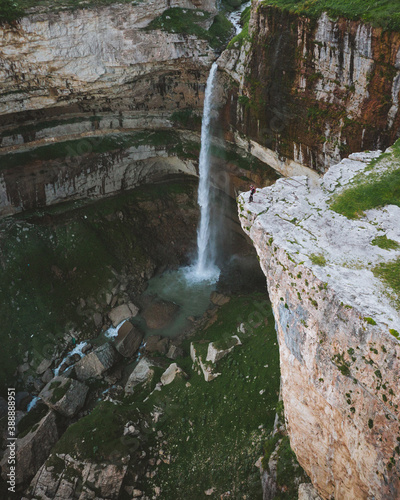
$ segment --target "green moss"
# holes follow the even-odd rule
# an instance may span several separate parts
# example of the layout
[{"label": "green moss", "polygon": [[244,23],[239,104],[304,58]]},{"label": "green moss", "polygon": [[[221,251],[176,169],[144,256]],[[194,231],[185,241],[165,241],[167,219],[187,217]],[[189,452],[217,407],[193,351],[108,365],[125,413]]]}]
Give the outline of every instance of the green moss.
[{"label": "green moss", "polygon": [[310,481],[306,474],[298,463],[296,456],[290,446],[289,436],[284,436],[278,448],[277,467],[277,481],[278,491],[274,499],[277,500],[290,500],[298,497],[298,486],[299,482],[305,483],[309,483]]},{"label": "green moss", "polygon": [[304,16],[315,18],[324,12],[328,12],[332,17],[341,16],[349,19],[362,20],[375,26],[381,27],[388,30],[400,31],[400,1],[396,0],[375,2],[375,0],[353,0],[350,2],[344,0],[264,0],[262,4],[275,6],[281,9]]},{"label": "green moss", "polygon": [[[72,383],[73,382],[69,379],[66,383],[63,384],[59,383],[58,384],[54,389],[53,387],[53,392],[51,398],[50,397],[50,402],[54,404],[56,403],[63,398],[68,391]],[[52,388],[51,385],[50,388]]]},{"label": "green moss", "polygon": [[312,263],[315,265],[324,266],[326,265],[326,258],[321,254],[311,254],[310,258]]},{"label": "green moss", "polygon": [[195,113],[193,109],[189,108],[176,111],[171,115],[171,120],[178,125],[182,126],[185,128],[199,128],[201,125],[201,120],[202,122],[201,116]]},{"label": "green moss", "polygon": [[364,317],[364,319],[367,323],[371,325],[375,325],[377,324],[375,320],[372,318],[368,317]]},{"label": "green moss", "polygon": [[389,329],[389,333],[394,336],[394,337],[398,339],[400,335],[399,332],[394,329]]},{"label": "green moss", "polygon": [[349,362],[345,361],[343,354],[335,354],[332,359],[332,360],[335,364],[339,370],[344,376],[348,376],[350,375]]},{"label": "green moss", "polygon": [[[227,47],[228,49],[237,48],[241,47],[244,42],[249,39],[249,23],[251,12],[251,7],[249,6],[242,12],[240,21],[242,26],[241,32],[232,38]],[[244,104],[246,103],[241,103]]]},{"label": "green moss", "polygon": [[43,403],[39,401],[31,410],[27,413],[23,417],[18,424],[18,438],[21,438],[28,434],[33,428],[34,426],[38,424],[41,419],[46,415],[48,411],[48,407]]},{"label": "green moss", "polygon": [[371,244],[377,246],[381,247],[380,248],[389,250],[392,249],[396,249],[400,248],[400,244],[393,240],[389,239],[388,239],[386,235],[382,236],[379,236],[372,240]]}]

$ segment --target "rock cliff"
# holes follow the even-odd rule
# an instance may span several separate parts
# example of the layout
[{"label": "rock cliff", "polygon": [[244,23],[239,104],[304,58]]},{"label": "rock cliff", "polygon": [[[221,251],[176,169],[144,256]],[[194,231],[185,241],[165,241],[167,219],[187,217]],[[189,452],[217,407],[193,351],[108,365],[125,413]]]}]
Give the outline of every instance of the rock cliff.
[{"label": "rock cliff", "polygon": [[400,84],[400,34],[342,18],[330,19],[327,14],[312,19],[282,11],[261,1],[253,1],[247,36],[237,39],[221,56],[220,65],[234,81],[224,114],[230,140],[242,141],[254,154],[268,158],[286,173],[288,167],[292,167],[292,175],[298,175],[299,164],[322,172],[352,152],[390,146],[398,136],[400,117],[398,110]]},{"label": "rock cliff", "polygon": [[[361,171],[366,178],[373,172],[379,176],[396,168],[397,162],[392,151],[371,165],[371,161],[378,153],[354,154],[329,170],[320,182],[302,176],[278,180],[274,186],[256,191],[253,204],[248,202],[248,194],[241,195],[238,200],[241,225],[254,242],[267,282],[269,295],[272,302],[279,342],[283,401],[291,444],[300,462],[324,499],[392,499],[400,496],[400,450],[398,377],[400,366],[400,346],[397,338],[400,321],[398,298],[393,290],[376,276],[377,267],[400,257],[399,207],[393,205],[369,210],[359,219],[349,219],[330,208],[331,198],[351,183]],[[391,239],[392,250],[375,244],[381,237]]]},{"label": "rock cliff", "polygon": [[[197,175],[192,160],[198,156],[198,148],[189,154],[176,133],[168,130],[190,121],[189,128],[198,130],[208,69],[215,56],[208,39],[163,28],[163,23],[178,12],[184,22],[194,25],[207,37],[216,11],[212,1],[194,2],[187,0],[161,3],[149,0],[142,3],[123,4],[58,12],[34,13],[24,18],[15,26],[0,26],[0,187],[0,214],[7,214],[26,209],[50,205],[64,200],[109,195],[146,182],[158,180],[172,173]],[[199,142],[198,135],[186,136],[185,144],[190,143],[189,149],[193,150],[193,143]]]}]

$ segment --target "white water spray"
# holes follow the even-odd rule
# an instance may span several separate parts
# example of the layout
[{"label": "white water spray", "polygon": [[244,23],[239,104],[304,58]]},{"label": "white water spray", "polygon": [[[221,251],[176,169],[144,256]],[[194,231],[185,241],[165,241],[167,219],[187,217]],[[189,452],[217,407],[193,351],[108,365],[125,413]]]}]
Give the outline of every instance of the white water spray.
[{"label": "white water spray", "polygon": [[213,105],[213,94],[218,66],[215,61],[211,68],[207,81],[205,93],[201,134],[201,145],[199,161],[199,172],[198,203],[200,207],[200,222],[197,234],[197,247],[198,251],[197,260],[191,270],[192,278],[198,281],[207,280],[217,281],[220,271],[215,264],[215,242],[212,237],[210,224],[211,218],[210,179],[210,170],[211,164],[210,157],[211,135],[211,116]]}]

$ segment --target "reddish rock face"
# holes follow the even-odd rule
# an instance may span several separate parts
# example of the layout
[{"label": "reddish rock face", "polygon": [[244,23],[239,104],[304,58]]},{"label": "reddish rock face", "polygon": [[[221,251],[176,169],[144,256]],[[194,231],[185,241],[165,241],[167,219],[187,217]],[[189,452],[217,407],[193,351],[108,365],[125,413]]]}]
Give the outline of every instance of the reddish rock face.
[{"label": "reddish rock face", "polygon": [[221,65],[236,82],[222,114],[223,119],[228,126],[226,138],[232,140],[234,130],[281,155],[322,172],[351,152],[388,147],[397,139],[400,122],[398,103],[400,84],[400,34],[387,32],[357,22],[344,19],[333,21],[325,14],[314,20],[283,12],[275,8],[254,3],[249,28],[251,42],[245,42],[240,50],[227,50],[223,55]]}]

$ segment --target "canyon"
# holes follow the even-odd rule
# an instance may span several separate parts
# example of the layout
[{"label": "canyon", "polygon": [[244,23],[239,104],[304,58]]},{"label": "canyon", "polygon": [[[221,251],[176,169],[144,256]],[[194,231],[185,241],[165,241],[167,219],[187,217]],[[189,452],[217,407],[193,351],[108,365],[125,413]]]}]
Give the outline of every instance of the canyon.
[{"label": "canyon", "polygon": [[[399,138],[400,34],[359,21],[330,16],[306,17],[254,0],[244,18],[245,30],[228,42],[235,32],[211,0],[149,1],[53,11],[38,7],[14,25],[0,25],[0,213],[2,220],[1,263],[11,282],[17,269],[18,280],[26,272],[18,245],[28,234],[37,260],[31,266],[41,265],[39,235],[53,251],[44,281],[52,284],[39,297],[66,285],[74,298],[70,309],[56,304],[63,324],[56,341],[63,345],[59,357],[69,349],[76,330],[67,329],[69,314],[84,333],[108,327],[110,306],[132,303],[144,290],[148,279],[161,267],[186,264],[193,245],[198,215],[194,206],[200,146],[200,130],[206,81],[213,61],[218,63],[216,98],[212,115],[211,188],[227,207],[251,182],[259,186],[253,204],[242,194],[237,198],[240,225],[255,246],[267,283],[279,344],[281,395],[289,443],[314,486],[297,487],[311,498],[338,499],[393,499],[399,495],[399,423],[397,386],[400,350],[396,334],[400,321],[395,293],[373,273],[374,267],[400,257],[398,249],[384,250],[370,243],[383,234],[400,244],[397,205],[369,211],[352,221],[330,209],[331,199],[351,185],[356,175],[369,175],[369,166],[383,176],[397,165],[396,149],[389,149],[383,159],[378,152],[390,146]],[[93,451],[86,447],[81,458],[66,450],[68,438],[80,440],[79,421],[60,447],[21,480],[25,487],[36,473],[27,495],[47,498],[79,492],[83,480],[82,498],[91,498],[91,483],[97,484],[102,498],[117,498],[122,482],[133,490],[134,474],[127,464],[137,454],[122,446],[117,468],[94,465]],[[85,253],[84,234],[89,230],[94,236],[88,243],[89,254],[105,261],[104,277],[94,279],[84,273],[85,258],[75,267],[71,256],[62,257],[63,241]],[[5,304],[4,324],[8,326],[21,307],[23,296],[10,300],[4,287]],[[233,228],[234,248],[246,248],[236,220],[227,208],[222,224]],[[113,398],[122,405],[123,429],[129,429],[127,409],[113,390],[102,408],[111,412]],[[12,326],[13,335],[21,331],[28,341],[28,318],[23,315]],[[27,358],[32,366],[19,375],[26,381],[42,360]],[[50,422],[52,436],[56,434],[53,411],[39,425],[40,432]],[[181,373],[180,395],[186,399],[191,390]],[[79,416],[97,424],[98,410]],[[19,364],[15,361],[4,373],[5,380]],[[101,384],[92,388],[95,395],[107,389]],[[154,370],[158,377],[166,367],[163,362]],[[265,485],[269,465],[261,465]],[[85,282],[83,290],[74,288],[77,279]],[[239,347],[231,354],[236,361],[241,356]],[[112,234],[115,248],[103,235]],[[231,334],[246,335],[233,327]],[[138,413],[133,427],[144,417]],[[4,351],[14,357],[11,345]],[[183,360],[183,374],[190,366]],[[56,417],[58,429],[66,430]],[[139,439],[148,432],[141,427]],[[233,368],[224,360],[223,369]],[[159,403],[151,391],[150,400]]]}]

